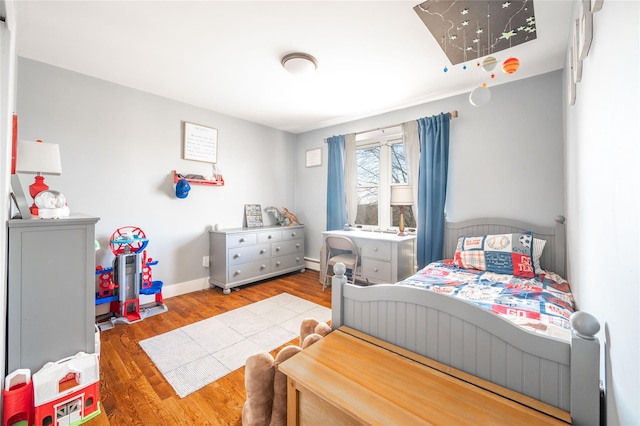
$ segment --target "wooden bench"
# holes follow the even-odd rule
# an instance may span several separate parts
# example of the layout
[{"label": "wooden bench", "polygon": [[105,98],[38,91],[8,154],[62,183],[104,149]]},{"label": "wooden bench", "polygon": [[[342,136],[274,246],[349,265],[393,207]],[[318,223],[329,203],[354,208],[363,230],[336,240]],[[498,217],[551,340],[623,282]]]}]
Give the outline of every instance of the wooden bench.
[{"label": "wooden bench", "polygon": [[570,425],[569,413],[469,375],[347,327],[341,327],[278,366],[288,378],[287,412],[289,425],[365,424],[404,425],[426,424],[441,425],[483,424],[500,425],[528,424],[545,425]]}]

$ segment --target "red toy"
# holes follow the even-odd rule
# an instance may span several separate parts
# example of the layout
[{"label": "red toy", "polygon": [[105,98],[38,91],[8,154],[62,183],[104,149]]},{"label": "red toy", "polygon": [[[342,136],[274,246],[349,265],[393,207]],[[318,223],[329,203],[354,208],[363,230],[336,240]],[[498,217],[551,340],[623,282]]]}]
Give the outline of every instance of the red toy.
[{"label": "red toy", "polygon": [[6,377],[5,382],[5,387],[2,392],[3,396],[3,426],[7,426],[14,425],[21,422],[26,422],[27,425],[33,425],[33,386],[29,369],[18,369]]},{"label": "red toy", "polygon": [[[145,249],[148,243],[145,233],[138,227],[128,226],[117,229],[110,237],[110,247],[115,257],[111,268],[96,267],[96,273],[98,277],[96,299],[96,305],[110,303],[109,322],[99,322],[100,329],[105,330],[111,328],[116,322],[131,323],[139,321],[146,317],[168,311],[162,296],[162,281],[153,281],[151,269],[157,262],[147,256]],[[154,296],[155,301],[141,306],[140,301],[140,295],[149,295]]]},{"label": "red toy", "polygon": [[33,392],[35,425],[48,425],[57,426],[77,424],[83,423],[100,414],[100,380],[98,355],[80,352],[76,355],[56,362],[47,363],[43,368],[33,375]]}]

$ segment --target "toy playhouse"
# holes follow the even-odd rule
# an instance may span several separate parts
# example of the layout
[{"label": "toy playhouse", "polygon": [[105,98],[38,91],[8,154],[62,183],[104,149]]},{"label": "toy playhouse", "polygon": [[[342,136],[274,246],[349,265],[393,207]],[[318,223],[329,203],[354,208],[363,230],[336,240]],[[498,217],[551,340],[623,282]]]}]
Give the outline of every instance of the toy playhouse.
[{"label": "toy playhouse", "polygon": [[[159,262],[147,257],[146,248],[148,241],[144,232],[138,227],[128,226],[117,229],[110,238],[110,247],[114,255],[113,266],[108,268],[96,267],[97,284],[96,305],[110,303],[108,319],[97,322],[102,330],[112,328],[115,323],[131,323],[139,321],[146,317],[168,311],[162,296],[162,281],[153,281],[151,267]],[[141,296],[153,296],[153,301],[141,305]]]},{"label": "toy playhouse", "polygon": [[98,354],[89,354],[81,352],[74,356],[55,362],[49,362],[31,377],[29,369],[20,369],[7,376],[3,393],[3,426],[23,425],[28,426],[69,426],[81,424],[100,414],[100,388],[99,361]]}]

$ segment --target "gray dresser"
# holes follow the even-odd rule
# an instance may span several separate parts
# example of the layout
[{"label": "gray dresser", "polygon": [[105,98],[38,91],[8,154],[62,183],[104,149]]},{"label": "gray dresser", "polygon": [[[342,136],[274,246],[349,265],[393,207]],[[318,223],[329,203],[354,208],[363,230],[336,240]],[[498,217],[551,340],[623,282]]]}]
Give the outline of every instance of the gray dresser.
[{"label": "gray dresser", "polygon": [[222,288],[225,295],[229,294],[231,288],[287,273],[297,271],[305,272],[304,255],[304,226],[300,225],[280,226],[210,230],[210,285]]},{"label": "gray dresser", "polygon": [[7,369],[8,373],[20,368],[29,368],[32,374],[38,371],[45,363],[72,356],[81,351],[88,353],[95,353],[95,228],[98,218],[74,213],[69,217],[57,219],[13,219],[8,221],[8,286]]}]

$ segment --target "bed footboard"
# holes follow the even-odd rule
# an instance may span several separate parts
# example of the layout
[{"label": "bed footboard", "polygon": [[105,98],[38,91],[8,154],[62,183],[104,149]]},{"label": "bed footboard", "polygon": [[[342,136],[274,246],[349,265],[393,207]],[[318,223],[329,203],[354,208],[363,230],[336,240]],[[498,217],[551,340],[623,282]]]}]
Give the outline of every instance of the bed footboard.
[{"label": "bed footboard", "polygon": [[519,328],[508,321],[465,301],[416,288],[383,284],[364,287],[348,284],[337,264],[332,284],[332,329],[345,325],[413,352],[570,413],[574,424],[597,424],[599,417],[599,343],[592,323],[580,317],[577,323],[590,323],[578,333],[573,332],[572,343],[535,334]]}]

